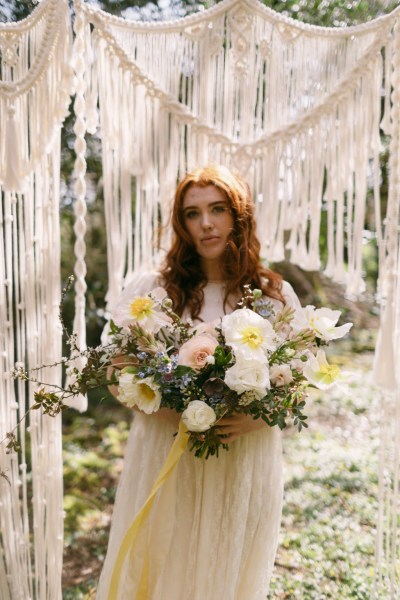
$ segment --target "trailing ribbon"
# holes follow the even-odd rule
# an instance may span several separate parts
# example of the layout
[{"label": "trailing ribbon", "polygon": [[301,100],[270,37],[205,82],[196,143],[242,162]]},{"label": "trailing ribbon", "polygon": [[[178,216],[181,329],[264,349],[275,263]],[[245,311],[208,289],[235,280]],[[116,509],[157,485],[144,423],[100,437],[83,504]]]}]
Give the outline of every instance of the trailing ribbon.
[{"label": "trailing ribbon", "polygon": [[[114,566],[111,578],[108,595],[108,600],[117,600],[118,592],[119,580],[123,564],[130,549],[131,556],[133,554],[137,537],[141,527],[147,519],[155,499],[156,494],[174,470],[187,446],[189,438],[187,434],[187,430],[182,420],[179,425],[178,434],[152,488],[148,497],[127,531],[122,541]],[[141,577],[140,588],[137,595],[136,600],[148,600],[148,590],[147,584],[148,576],[148,559],[146,559],[146,563]]]}]

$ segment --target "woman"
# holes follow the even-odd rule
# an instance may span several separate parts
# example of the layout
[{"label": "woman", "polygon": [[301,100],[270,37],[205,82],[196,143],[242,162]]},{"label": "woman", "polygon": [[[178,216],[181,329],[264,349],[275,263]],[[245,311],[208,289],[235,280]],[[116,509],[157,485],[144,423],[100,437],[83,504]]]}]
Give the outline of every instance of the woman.
[{"label": "woman", "polygon": [[[145,562],[149,566],[148,581],[151,592],[146,600],[265,600],[273,567],[281,516],[282,486],[281,437],[278,427],[270,428],[262,421],[243,414],[237,414],[218,421],[218,431],[230,450],[221,452],[218,458],[199,459],[187,450],[159,493],[149,519],[141,530],[134,555],[126,560],[119,585],[119,599],[136,600]],[[178,314],[196,324],[209,323],[234,310],[246,284],[261,289],[278,309],[284,303],[300,306],[292,289],[276,274],[262,266],[259,255],[260,245],[255,233],[253,205],[248,186],[237,176],[224,167],[208,167],[189,173],[177,187],[173,208],[172,222],[175,238],[160,273],[144,273],[134,278],[124,291],[121,299],[146,292],[160,285],[165,288]],[[180,419],[175,411],[164,408],[150,416],[136,412],[127,447],[124,469],[116,498],[108,551],[98,590],[98,600],[106,599],[115,559],[124,534],[144,502],[170,449]]]}]

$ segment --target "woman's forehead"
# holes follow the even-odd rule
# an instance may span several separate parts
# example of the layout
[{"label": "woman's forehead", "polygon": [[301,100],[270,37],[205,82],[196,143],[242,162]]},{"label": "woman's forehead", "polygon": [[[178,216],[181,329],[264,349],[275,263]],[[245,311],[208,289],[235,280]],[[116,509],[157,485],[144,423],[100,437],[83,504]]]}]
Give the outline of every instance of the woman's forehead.
[{"label": "woman's forehead", "polygon": [[213,185],[202,186],[196,185],[192,185],[186,192],[184,196],[183,203],[183,207],[205,205],[211,204],[217,202],[226,201],[226,197],[223,191]]}]

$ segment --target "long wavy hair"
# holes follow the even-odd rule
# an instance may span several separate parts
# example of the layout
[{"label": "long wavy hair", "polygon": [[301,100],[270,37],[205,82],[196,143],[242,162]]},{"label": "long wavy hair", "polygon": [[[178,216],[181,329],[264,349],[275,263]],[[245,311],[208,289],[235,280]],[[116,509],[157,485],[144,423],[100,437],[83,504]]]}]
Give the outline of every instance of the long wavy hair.
[{"label": "long wavy hair", "polygon": [[174,239],[161,271],[164,286],[174,305],[174,309],[180,316],[186,308],[193,320],[199,317],[204,299],[203,287],[208,283],[201,266],[201,259],[196,250],[194,243],[185,226],[183,206],[185,195],[192,186],[206,187],[212,185],[222,192],[226,199],[233,218],[234,224],[221,260],[222,278],[226,282],[224,304],[224,310],[231,295],[244,292],[244,286],[248,284],[253,288],[261,289],[264,295],[277,299],[285,303],[281,290],[282,286],[282,276],[263,266],[260,260],[260,243],[256,235],[253,204],[249,187],[240,177],[223,166],[208,166],[194,170],[186,176],[178,185],[175,195],[172,213],[172,225],[174,233]]}]

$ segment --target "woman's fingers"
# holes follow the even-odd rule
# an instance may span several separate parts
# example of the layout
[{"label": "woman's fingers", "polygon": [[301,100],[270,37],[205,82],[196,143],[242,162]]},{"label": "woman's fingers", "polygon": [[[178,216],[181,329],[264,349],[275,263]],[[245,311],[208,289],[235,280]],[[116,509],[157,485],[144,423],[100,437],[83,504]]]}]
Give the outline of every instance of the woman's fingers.
[{"label": "woman's fingers", "polygon": [[256,420],[250,415],[242,413],[236,413],[228,417],[224,417],[217,423],[216,428],[217,433],[223,443],[229,443],[241,436],[261,428],[265,426],[264,422],[259,419]]},{"label": "woman's fingers", "polygon": [[137,360],[136,362],[133,357],[126,355],[121,354],[114,356],[111,360],[112,366],[116,369],[121,369],[127,366],[133,365],[137,364]]},{"label": "woman's fingers", "polygon": [[228,417],[222,417],[218,422],[218,426],[225,426],[233,424],[231,423],[236,423],[240,422],[244,419],[242,418],[247,418],[247,415],[242,414],[238,413],[235,413]]}]

